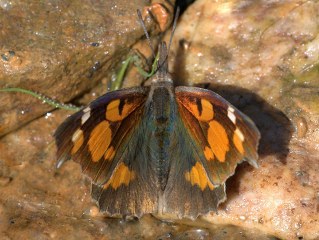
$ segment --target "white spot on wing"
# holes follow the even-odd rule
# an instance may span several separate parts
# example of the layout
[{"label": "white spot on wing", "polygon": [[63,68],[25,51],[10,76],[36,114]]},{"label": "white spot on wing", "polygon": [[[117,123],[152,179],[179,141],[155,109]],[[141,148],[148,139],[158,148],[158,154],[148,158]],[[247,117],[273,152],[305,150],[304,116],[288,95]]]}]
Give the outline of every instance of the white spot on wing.
[{"label": "white spot on wing", "polygon": [[229,106],[228,109],[228,111],[232,112],[232,113],[236,110],[231,106]]},{"label": "white spot on wing", "polygon": [[83,131],[81,129],[77,129],[72,136],[72,142],[75,143],[78,139],[79,137],[83,135]]},{"label": "white spot on wing", "polygon": [[83,109],[83,112],[86,113],[90,111],[92,109],[89,107],[85,107],[87,108]]},{"label": "white spot on wing", "polygon": [[81,123],[82,125],[89,119],[90,115],[91,108],[89,107],[88,107],[84,109],[83,110],[84,113],[81,119]]},{"label": "white spot on wing", "polygon": [[242,132],[237,128],[236,127],[235,133],[243,143],[244,140],[244,136]]},{"label": "white spot on wing", "polygon": [[228,108],[227,115],[230,120],[235,124],[236,124],[236,117],[234,113],[235,109],[230,106]]}]

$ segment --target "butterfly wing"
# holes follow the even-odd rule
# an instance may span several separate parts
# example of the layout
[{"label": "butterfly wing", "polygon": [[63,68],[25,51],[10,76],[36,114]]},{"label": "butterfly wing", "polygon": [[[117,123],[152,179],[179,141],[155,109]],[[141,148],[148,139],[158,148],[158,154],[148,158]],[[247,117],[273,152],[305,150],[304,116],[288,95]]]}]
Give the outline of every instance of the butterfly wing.
[{"label": "butterfly wing", "polygon": [[167,214],[181,218],[188,218],[195,219],[200,215],[208,213],[210,211],[216,211],[218,205],[226,199],[225,184],[214,185],[209,177],[206,166],[202,162],[200,151],[202,151],[195,141],[195,140],[191,138],[189,131],[182,119],[177,117],[176,126],[174,130],[174,134],[171,140],[173,144],[171,146],[169,159],[171,159],[170,166],[170,170],[162,201],[159,201],[161,211],[165,216]]},{"label": "butterfly wing", "polygon": [[234,172],[237,164],[245,160],[249,162],[252,166],[257,166],[257,147],[260,136],[259,132],[252,121],[229,103],[218,95],[211,91],[199,88],[191,87],[177,87],[175,90],[178,113],[178,118],[175,130],[175,142],[178,142],[171,154],[172,163],[170,174],[164,196],[164,200],[165,204],[163,208],[165,212],[174,212],[181,216],[188,216],[195,219],[199,214],[204,214],[212,210],[216,210],[218,204],[226,199],[225,190],[225,182]]},{"label": "butterfly wing", "polygon": [[224,99],[212,91],[193,87],[178,87],[176,90],[176,97],[180,115],[189,130],[191,137],[200,143],[202,152],[201,162],[208,166],[210,178],[215,185],[217,185],[225,182],[229,176],[233,174],[238,163],[247,160],[252,166],[258,167],[257,161],[258,157],[257,150],[260,135],[258,130],[252,121]]},{"label": "butterfly wing", "polygon": [[144,136],[143,132],[145,127],[142,122],[142,118],[144,110],[144,106],[149,90],[150,89],[146,88],[134,88],[116,91],[108,93],[94,101],[90,105],[71,116],[58,128],[55,134],[57,149],[58,167],[71,158],[76,162],[80,164],[83,172],[92,179],[92,196],[98,203],[101,211],[105,211],[112,215],[134,215],[139,216],[143,213],[148,212],[154,212],[157,205],[157,194],[154,190],[153,182],[148,179],[154,179],[148,171],[148,163],[143,155],[147,150],[143,151],[139,151],[139,147],[143,142]]}]

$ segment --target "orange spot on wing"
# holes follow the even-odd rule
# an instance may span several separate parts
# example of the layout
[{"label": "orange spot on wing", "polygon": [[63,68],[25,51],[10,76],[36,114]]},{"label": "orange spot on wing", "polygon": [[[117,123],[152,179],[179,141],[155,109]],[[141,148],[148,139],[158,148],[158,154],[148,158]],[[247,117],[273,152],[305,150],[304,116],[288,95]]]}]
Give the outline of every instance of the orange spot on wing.
[{"label": "orange spot on wing", "polygon": [[116,121],[120,121],[127,117],[134,109],[134,104],[130,104],[126,103],[123,105],[123,108],[120,115],[120,111],[119,107],[120,103],[120,99],[117,99],[112,101],[107,105],[106,114],[106,118],[107,120],[115,122]]},{"label": "orange spot on wing", "polygon": [[110,144],[112,135],[112,131],[111,131],[109,122],[107,121],[103,121],[97,125],[92,131],[90,135],[90,137],[88,141],[88,148],[91,154],[92,161],[96,162],[99,161],[104,154],[108,148]]},{"label": "orange spot on wing", "polygon": [[114,171],[111,177],[104,186],[104,189],[106,189],[110,186],[114,189],[116,190],[119,187],[124,184],[124,185],[128,186],[131,181],[135,179],[135,172],[130,170],[124,163],[120,163],[116,169]]},{"label": "orange spot on wing", "polygon": [[202,112],[201,116],[199,120],[204,121],[209,121],[213,119],[214,115],[213,105],[208,101],[205,99],[201,99],[202,111]]},{"label": "orange spot on wing", "polygon": [[104,155],[104,159],[109,161],[112,160],[115,154],[114,148],[112,145],[111,148],[110,146]]},{"label": "orange spot on wing", "polygon": [[244,152],[243,143],[241,139],[235,130],[233,137],[233,142],[237,150],[242,154],[244,154]]},{"label": "orange spot on wing", "polygon": [[120,101],[121,100],[117,99],[112,101],[107,105],[106,114],[106,119],[112,121],[117,121],[122,120],[122,119],[119,113],[119,107]]},{"label": "orange spot on wing", "polygon": [[[213,106],[209,101],[205,99],[201,99],[200,106],[198,106],[198,104],[194,102],[189,101],[184,99],[182,102],[183,106],[187,108],[192,114],[194,117],[200,121],[206,122],[212,120],[214,116],[214,113]],[[201,111],[198,109],[201,108]]]},{"label": "orange spot on wing", "polygon": [[188,110],[195,116],[195,118],[199,119],[200,118],[199,111],[198,107],[196,103],[189,103],[187,106]]},{"label": "orange spot on wing", "polygon": [[214,154],[211,148],[206,146],[204,150],[204,152],[205,158],[209,161],[214,159]]},{"label": "orange spot on wing", "polygon": [[224,162],[225,160],[226,154],[229,149],[229,141],[225,128],[218,122],[214,120],[210,122],[209,123],[209,127],[207,135],[208,141],[209,144],[213,152],[216,157],[220,162]]},{"label": "orange spot on wing", "polygon": [[185,177],[187,181],[188,181],[193,185],[191,186],[197,185],[202,191],[208,186],[212,191],[214,188],[214,186],[208,178],[207,174],[203,166],[203,165],[198,162],[196,162],[195,167],[194,165],[190,171],[185,173]]},{"label": "orange spot on wing", "polygon": [[80,148],[82,145],[84,141],[83,131],[81,129],[77,129],[74,133],[72,137],[73,147],[71,151],[71,154],[75,154]]}]

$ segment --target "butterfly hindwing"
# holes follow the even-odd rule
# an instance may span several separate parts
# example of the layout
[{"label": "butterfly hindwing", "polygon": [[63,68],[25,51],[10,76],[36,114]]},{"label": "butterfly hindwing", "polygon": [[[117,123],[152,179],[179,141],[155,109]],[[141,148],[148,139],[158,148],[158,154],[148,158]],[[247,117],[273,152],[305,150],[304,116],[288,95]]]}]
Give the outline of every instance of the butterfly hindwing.
[{"label": "butterfly hindwing", "polygon": [[220,96],[212,91],[193,87],[177,87],[175,92],[179,113],[191,138],[200,146],[199,158],[201,163],[207,171],[210,178],[214,185],[223,184],[229,176],[233,175],[237,164],[245,160],[254,166],[257,166],[257,147],[260,136],[259,132],[252,121]]},{"label": "butterfly hindwing", "polygon": [[176,111],[177,114],[172,142],[177,144],[171,145],[169,159],[171,159],[169,175],[163,198],[162,212],[168,214],[182,218],[183,217],[194,219],[199,215],[208,213],[210,211],[216,211],[218,205],[226,199],[225,184],[214,185],[210,178],[206,168],[202,161],[200,151],[200,144],[197,143],[195,139],[191,137],[188,131],[188,127],[183,121]]},{"label": "butterfly hindwing", "polygon": [[[92,191],[92,195],[95,200],[97,200],[100,210],[108,213],[111,215],[131,215],[140,217],[143,213],[152,213],[157,211],[158,205],[158,195],[156,179],[157,179],[156,173],[153,170],[152,162],[149,155],[150,151],[149,145],[145,143],[152,137],[150,135],[151,131],[148,131],[145,119],[140,115],[140,120],[130,138],[122,142],[117,151],[122,153],[115,156],[116,160],[120,163],[113,171],[110,179],[105,183],[101,185],[93,184]],[[121,185],[119,184],[123,179],[128,179]]]}]

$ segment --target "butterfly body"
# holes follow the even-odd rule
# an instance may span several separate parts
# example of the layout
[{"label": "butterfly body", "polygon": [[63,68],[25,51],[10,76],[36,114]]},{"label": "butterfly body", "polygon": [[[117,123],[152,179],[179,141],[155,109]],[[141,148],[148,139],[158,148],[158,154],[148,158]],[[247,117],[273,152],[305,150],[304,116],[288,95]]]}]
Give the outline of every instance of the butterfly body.
[{"label": "butterfly body", "polygon": [[154,172],[157,177],[156,181],[157,185],[159,191],[164,191],[167,181],[169,170],[170,165],[169,158],[169,154],[167,150],[171,148],[173,137],[172,135],[176,119],[175,116],[176,110],[175,101],[173,95],[173,88],[172,84],[168,84],[164,83],[157,86],[152,86],[150,90],[149,98],[145,105],[146,115],[145,119],[147,126],[145,129],[149,129],[150,133],[149,140],[152,140],[149,142],[149,146],[150,153],[148,158],[154,163],[151,164],[155,167]]},{"label": "butterfly body", "polygon": [[237,164],[245,160],[257,167],[257,148],[259,137],[259,133],[253,122],[218,95],[208,90],[192,87],[174,87],[173,82],[167,71],[167,54],[166,45],[164,41],[160,46],[159,70],[152,80],[151,86],[126,89],[116,91],[105,94],[77,113],[68,118],[57,130],[55,135],[58,152],[58,165],[71,158],[80,164],[84,173],[92,179],[92,196],[97,202],[101,211],[106,212],[112,216],[131,215],[139,217],[146,213],[163,214],[168,214],[180,217],[196,218],[199,214],[205,214],[211,211],[216,211],[218,205],[226,199],[225,188],[225,182],[229,176],[233,175]]}]

